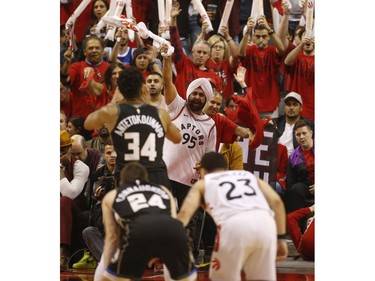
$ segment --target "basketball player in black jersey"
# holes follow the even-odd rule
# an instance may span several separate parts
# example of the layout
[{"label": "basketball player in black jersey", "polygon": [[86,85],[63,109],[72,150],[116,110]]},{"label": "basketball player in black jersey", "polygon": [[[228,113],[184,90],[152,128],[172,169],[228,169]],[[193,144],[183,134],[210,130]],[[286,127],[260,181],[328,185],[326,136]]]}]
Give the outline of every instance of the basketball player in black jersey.
[{"label": "basketball player in black jersey", "polygon": [[157,257],[165,265],[164,270],[165,280],[176,280],[191,281],[196,280],[197,275],[187,235],[182,223],[175,219],[176,215],[176,204],[173,196],[167,188],[149,181],[147,170],[137,162],[132,162],[125,165],[120,174],[120,187],[107,193],[102,202],[103,217],[106,235],[103,255],[95,273],[95,280],[109,280],[113,281],[140,280],[146,267],[151,265],[152,261]]},{"label": "basketball player in black jersey", "polygon": [[109,104],[90,114],[86,119],[84,126],[87,128],[100,128],[105,124],[111,133],[113,144],[117,153],[116,164],[117,183],[118,181],[118,175],[124,165],[131,161],[138,161],[147,169],[151,181],[161,184],[169,188],[171,188],[165,164],[162,158],[162,154],[165,136],[174,143],[179,143],[181,140],[181,134],[175,125],[171,123],[171,119],[169,115],[165,110],[159,109],[144,102],[147,94],[142,74],[138,68],[130,66],[120,73],[117,83],[120,92],[124,99],[124,102],[120,104]]}]

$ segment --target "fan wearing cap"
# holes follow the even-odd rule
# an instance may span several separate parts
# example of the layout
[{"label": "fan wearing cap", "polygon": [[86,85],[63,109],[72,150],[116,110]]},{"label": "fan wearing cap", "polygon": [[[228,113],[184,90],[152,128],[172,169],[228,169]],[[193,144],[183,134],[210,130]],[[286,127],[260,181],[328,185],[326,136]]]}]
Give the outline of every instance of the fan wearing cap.
[{"label": "fan wearing cap", "polygon": [[71,245],[71,240],[73,220],[73,216],[77,214],[81,211],[87,209],[87,200],[84,195],[84,187],[89,175],[89,168],[86,164],[79,160],[76,160],[71,157],[70,152],[73,141],[66,130],[61,130],[60,133],[60,207],[60,270],[67,270],[67,262],[69,258],[69,249]]},{"label": "fan wearing cap", "polygon": [[299,120],[303,120],[308,124],[314,133],[314,122],[305,117],[301,115],[303,102],[301,96],[295,92],[291,92],[285,96],[284,101],[285,104],[284,109],[284,115],[273,119],[274,123],[277,127],[280,136],[279,143],[285,145],[288,151],[288,157],[293,152],[295,148],[299,145],[293,133],[295,123]]}]

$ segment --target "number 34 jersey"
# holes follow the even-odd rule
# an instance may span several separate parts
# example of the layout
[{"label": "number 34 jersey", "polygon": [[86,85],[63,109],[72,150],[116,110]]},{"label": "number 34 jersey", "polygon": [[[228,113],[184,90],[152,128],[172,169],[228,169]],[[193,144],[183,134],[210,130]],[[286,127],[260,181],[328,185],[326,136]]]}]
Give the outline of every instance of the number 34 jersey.
[{"label": "number 34 jersey", "polygon": [[251,173],[247,171],[230,170],[223,172],[206,174],[204,178],[205,192],[204,197],[206,205],[206,209],[210,214],[217,225],[226,220],[230,217],[236,214],[246,212],[255,209],[260,209],[270,211],[271,216],[274,214],[269,205],[258,184],[257,178]]},{"label": "number 34 jersey", "polygon": [[150,105],[144,104],[137,108],[129,104],[122,104],[118,106],[119,108],[119,116],[115,126],[111,133],[113,143],[117,153],[116,164],[116,169],[120,171],[125,164],[131,161],[139,161],[148,171],[161,170],[166,168],[162,158],[165,135],[164,129],[156,107]]}]

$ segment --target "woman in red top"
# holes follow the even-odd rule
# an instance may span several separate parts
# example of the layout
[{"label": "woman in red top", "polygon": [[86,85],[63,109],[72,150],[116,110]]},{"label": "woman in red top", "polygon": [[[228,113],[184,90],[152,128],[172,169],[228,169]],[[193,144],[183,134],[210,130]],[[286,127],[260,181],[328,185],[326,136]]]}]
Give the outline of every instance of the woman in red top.
[{"label": "woman in red top", "polygon": [[[226,99],[231,96],[234,92],[233,83],[234,75],[236,72],[239,63],[238,56],[238,50],[237,46],[229,34],[228,27],[223,25],[222,30],[224,34],[224,39],[222,36],[215,34],[210,37],[207,41],[210,46],[210,58],[207,60],[206,65],[209,68],[215,71],[221,79],[222,83],[222,88],[223,98]],[[203,23],[201,37],[205,32],[205,28],[207,28],[207,23]]]},{"label": "woman in red top", "polygon": [[125,68],[125,66],[120,62],[114,62],[116,63],[111,63],[104,75],[103,88],[100,95],[96,97],[95,104],[97,109],[103,106],[108,104],[112,99],[117,88],[117,79],[119,75]]}]

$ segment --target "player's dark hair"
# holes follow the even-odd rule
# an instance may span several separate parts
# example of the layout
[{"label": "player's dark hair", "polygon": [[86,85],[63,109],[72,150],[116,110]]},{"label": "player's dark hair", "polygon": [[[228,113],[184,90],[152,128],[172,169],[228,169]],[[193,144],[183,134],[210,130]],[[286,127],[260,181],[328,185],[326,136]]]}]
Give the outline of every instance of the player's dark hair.
[{"label": "player's dark hair", "polygon": [[137,179],[141,181],[148,181],[148,173],[145,167],[139,163],[137,162],[130,162],[123,167],[120,174],[120,177],[122,184],[130,184],[134,183]]},{"label": "player's dark hair", "polygon": [[208,152],[204,154],[201,160],[201,167],[205,169],[209,172],[211,172],[218,169],[223,169],[225,170],[227,166],[227,163],[223,155],[219,153],[212,151],[213,152]]},{"label": "player's dark hair", "polygon": [[136,98],[140,97],[140,93],[142,86],[144,82],[142,73],[141,72],[138,68],[133,66],[128,66],[130,67],[125,67],[124,71],[122,71],[119,75],[117,82],[118,87],[121,94],[126,98]]}]

